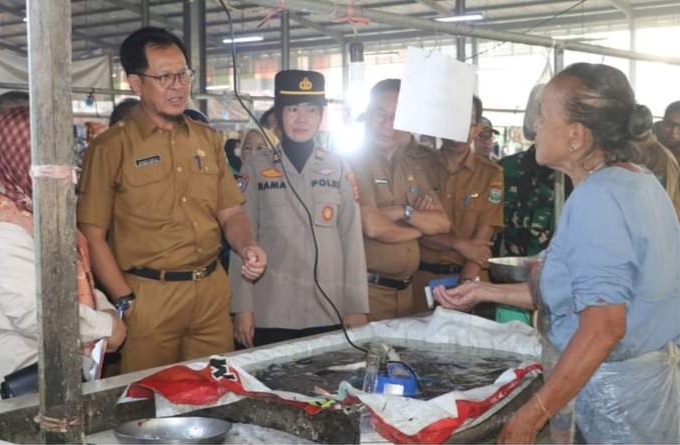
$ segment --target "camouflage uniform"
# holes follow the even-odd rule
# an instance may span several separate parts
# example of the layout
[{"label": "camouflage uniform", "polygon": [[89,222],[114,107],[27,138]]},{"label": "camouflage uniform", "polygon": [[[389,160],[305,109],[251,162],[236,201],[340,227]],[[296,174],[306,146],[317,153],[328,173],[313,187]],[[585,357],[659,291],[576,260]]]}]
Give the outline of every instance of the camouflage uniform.
[{"label": "camouflage uniform", "polygon": [[554,171],[546,167],[539,166],[535,159],[535,148],[533,146],[526,151],[505,157],[499,162],[504,169],[505,187],[504,213],[505,217],[505,229],[503,233],[501,245],[497,245],[496,255],[501,253],[505,256],[530,256],[535,255],[546,248],[553,234],[554,228]]}]

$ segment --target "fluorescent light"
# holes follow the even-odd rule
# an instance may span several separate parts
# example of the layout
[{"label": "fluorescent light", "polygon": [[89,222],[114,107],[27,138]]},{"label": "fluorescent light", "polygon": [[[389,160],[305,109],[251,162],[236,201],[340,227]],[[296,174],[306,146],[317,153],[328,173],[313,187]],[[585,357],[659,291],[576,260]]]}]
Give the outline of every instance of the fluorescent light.
[{"label": "fluorescent light", "polygon": [[27,17],[23,17],[22,21],[24,22],[28,22],[28,18]]},{"label": "fluorescent light", "polygon": [[[237,37],[234,39],[234,43],[241,43],[256,42],[263,41],[265,37],[261,36],[248,36],[246,37]],[[228,44],[232,43],[232,38],[228,38],[223,40],[223,43]]]},{"label": "fluorescent light", "polygon": [[474,21],[483,20],[484,18],[483,14],[479,13],[474,14],[462,15],[437,18],[434,20],[441,22],[455,22]]},{"label": "fluorescent light", "polygon": [[232,86],[230,85],[213,85],[205,87],[207,88],[205,89],[209,91],[213,91],[228,90],[232,88]]}]

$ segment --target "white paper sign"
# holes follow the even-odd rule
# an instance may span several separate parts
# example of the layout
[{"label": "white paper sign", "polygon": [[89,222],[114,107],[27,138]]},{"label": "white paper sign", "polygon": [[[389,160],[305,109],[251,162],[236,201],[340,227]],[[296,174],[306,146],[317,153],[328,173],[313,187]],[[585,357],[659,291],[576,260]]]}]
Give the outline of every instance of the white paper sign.
[{"label": "white paper sign", "polygon": [[458,61],[451,57],[438,52],[421,50],[420,48],[408,47],[394,125],[394,129],[458,141],[466,141],[469,132],[475,72],[475,67]]}]

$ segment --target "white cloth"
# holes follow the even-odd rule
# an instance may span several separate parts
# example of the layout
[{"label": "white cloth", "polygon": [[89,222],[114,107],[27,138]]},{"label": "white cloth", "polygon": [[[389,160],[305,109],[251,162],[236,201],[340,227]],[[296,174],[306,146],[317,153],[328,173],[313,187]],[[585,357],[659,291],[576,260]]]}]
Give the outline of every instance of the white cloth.
[{"label": "white cloth", "polygon": [[[2,249],[0,256],[0,381],[6,375],[38,361],[38,332],[36,310],[36,303],[34,251],[33,237],[23,228],[15,224],[0,222],[0,245]],[[83,343],[91,342],[112,335],[112,316],[80,304],[79,308],[80,326],[80,338]],[[113,310],[113,307],[107,300],[104,294],[95,290],[95,303],[100,310]]]}]

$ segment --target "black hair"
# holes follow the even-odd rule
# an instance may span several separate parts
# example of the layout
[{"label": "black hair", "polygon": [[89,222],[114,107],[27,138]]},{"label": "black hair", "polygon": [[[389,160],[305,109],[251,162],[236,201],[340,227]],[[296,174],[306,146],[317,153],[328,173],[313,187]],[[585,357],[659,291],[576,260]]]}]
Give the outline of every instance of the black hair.
[{"label": "black hair", "polygon": [[668,105],[664,113],[664,119],[669,119],[670,115],[676,113],[680,113],[680,101],[675,101]]},{"label": "black hair", "polygon": [[137,30],[130,34],[123,42],[120,48],[120,62],[127,75],[143,73],[148,67],[148,61],[146,57],[146,49],[148,45],[166,48],[175,45],[181,50],[186,60],[188,60],[186,48],[183,42],[174,34],[166,29],[155,27],[145,27]]},{"label": "black hair", "polygon": [[131,109],[139,103],[139,99],[133,98],[127,98],[115,105],[109,118],[109,125],[110,127],[127,117]]},{"label": "black hair", "polygon": [[[568,121],[579,123],[589,129],[592,134],[594,145],[602,149],[606,164],[631,161],[638,162],[640,158],[639,145],[650,137],[653,120],[650,110],[645,106],[636,103],[634,93],[624,74],[616,68],[602,64],[576,63],[568,67],[555,77],[560,78],[571,77],[580,84],[564,93],[564,104]],[[586,157],[592,154],[592,149],[586,152]]]},{"label": "black hair", "polygon": [[473,101],[473,106],[475,110],[475,116],[476,122],[474,123],[479,123],[481,119],[483,112],[483,105],[481,100],[478,96],[474,95],[473,94],[472,103]]},{"label": "black hair", "polygon": [[259,120],[260,125],[264,128],[268,128],[267,126],[269,117],[274,114],[275,114],[275,108],[273,105],[272,107],[265,111],[261,116]]},{"label": "black hair", "polygon": [[29,93],[22,91],[9,91],[0,95],[0,112],[3,112],[10,108],[21,106],[29,106]]},{"label": "black hair", "polygon": [[235,155],[235,148],[239,145],[240,141],[237,139],[230,138],[232,139],[227,139],[224,145],[224,149],[227,159],[229,163],[236,172],[240,171],[242,166],[242,159]]},{"label": "black hair", "polygon": [[373,86],[370,91],[370,97],[371,101],[375,100],[377,96],[386,92],[394,92],[399,93],[401,85],[401,79],[389,78],[380,81]]}]

